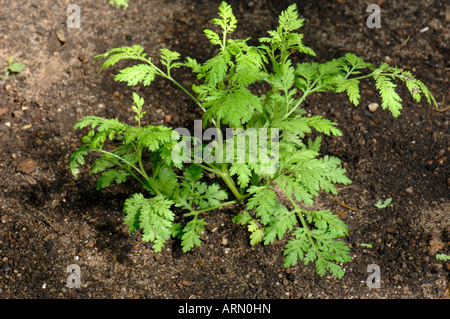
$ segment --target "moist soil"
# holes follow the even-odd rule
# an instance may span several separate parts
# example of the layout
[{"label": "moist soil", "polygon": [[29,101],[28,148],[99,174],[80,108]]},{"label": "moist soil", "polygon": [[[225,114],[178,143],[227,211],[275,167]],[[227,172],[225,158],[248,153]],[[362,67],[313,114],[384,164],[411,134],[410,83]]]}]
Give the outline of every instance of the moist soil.
[{"label": "moist soil", "polygon": [[[288,269],[283,268],[283,240],[269,246],[250,246],[247,230],[231,221],[240,207],[231,207],[209,212],[202,245],[187,253],[182,252],[179,240],[169,240],[162,252],[156,253],[142,241],[140,232],[129,234],[123,220],[122,208],[125,200],[141,188],[132,181],[97,191],[95,178],[84,166],[76,179],[68,170],[68,159],[86,132],[72,130],[76,121],[87,114],[133,122],[131,94],[135,91],[145,98],[147,108],[146,123],[188,127],[201,116],[200,110],[181,92],[168,82],[157,80],[149,87],[128,87],[112,78],[127,62],[121,63],[99,74],[100,63],[92,58],[111,48],[140,43],[157,62],[159,49],[165,47],[203,61],[216,53],[201,31],[213,27],[210,20],[216,16],[219,1],[193,1],[131,0],[129,8],[112,8],[107,1],[77,0],[81,13],[80,28],[67,28],[69,1],[0,1],[0,63],[6,64],[10,56],[26,64],[25,71],[0,80],[0,295],[4,299],[23,298],[258,298],[293,299],[308,298],[390,298],[449,299],[450,263],[436,259],[436,254],[450,254],[450,228],[449,111],[439,112],[425,101],[418,103],[411,98],[403,86],[398,86],[404,109],[397,119],[380,107],[374,113],[367,108],[370,103],[381,103],[373,82],[362,82],[361,103],[355,108],[344,95],[322,93],[308,99],[304,108],[311,114],[320,114],[338,123],[344,135],[325,139],[321,152],[341,158],[353,184],[339,188],[339,193],[332,197],[322,193],[317,199],[318,207],[336,212],[349,228],[348,242],[353,260],[343,266],[347,274],[341,279],[317,275],[313,265],[299,264]],[[323,62],[351,52],[376,65],[384,61],[411,71],[429,87],[442,109],[447,107],[450,69],[450,7],[440,0],[377,1],[381,8],[381,28],[367,28],[367,4],[363,1],[337,0],[333,1],[298,1],[299,12],[304,19],[304,43],[316,51],[315,61]],[[240,24],[233,37],[257,39],[276,27],[278,15],[291,1],[230,1]],[[68,288],[68,265],[80,266],[80,288]],[[369,288],[368,265],[379,265],[380,288]],[[196,79],[185,69],[179,69],[173,75],[189,88]],[[378,200],[392,199],[392,205],[382,209],[374,207]]]}]

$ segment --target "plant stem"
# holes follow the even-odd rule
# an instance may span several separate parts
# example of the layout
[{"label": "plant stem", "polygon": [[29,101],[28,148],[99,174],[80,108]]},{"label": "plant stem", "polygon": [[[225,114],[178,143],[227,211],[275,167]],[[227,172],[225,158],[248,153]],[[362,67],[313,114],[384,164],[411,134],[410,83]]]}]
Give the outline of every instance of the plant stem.
[{"label": "plant stem", "polygon": [[286,192],[280,187],[280,188],[293,206],[295,211],[296,211],[301,223],[303,228],[305,229],[305,233],[306,233],[309,239],[311,246],[312,246],[317,250],[318,250],[315,242],[311,235],[311,231],[303,215],[303,211],[294,200],[291,195]]},{"label": "plant stem", "polygon": [[183,214],[183,216],[187,217],[192,216],[196,216],[204,212],[210,211],[213,210],[226,206],[235,204],[239,204],[238,203],[237,199],[232,201],[228,201],[215,206],[210,207],[199,210],[194,210],[188,213]]},{"label": "plant stem", "polygon": [[220,176],[225,183],[232,192],[238,202],[241,202],[244,198],[237,188],[233,180],[230,175],[226,164],[222,164],[222,169],[218,176]]}]

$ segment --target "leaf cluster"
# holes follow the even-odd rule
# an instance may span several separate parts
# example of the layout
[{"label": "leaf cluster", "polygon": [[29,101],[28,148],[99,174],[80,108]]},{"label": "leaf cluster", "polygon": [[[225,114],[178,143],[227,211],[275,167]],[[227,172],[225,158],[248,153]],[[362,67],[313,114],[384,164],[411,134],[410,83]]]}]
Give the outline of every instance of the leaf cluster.
[{"label": "leaf cluster", "polygon": [[[284,267],[291,267],[301,260],[306,264],[314,262],[318,274],[323,275],[328,272],[337,278],[344,275],[342,264],[351,260],[348,246],[344,243],[349,231],[344,222],[330,211],[309,209],[321,192],[337,194],[337,186],[351,183],[338,158],[322,154],[320,148],[323,136],[341,136],[338,125],[320,115],[308,115],[302,104],[308,96],[317,92],[344,93],[352,104],[359,105],[361,98],[360,81],[372,77],[380,95],[381,105],[395,116],[400,114],[402,99],[396,91],[396,81],[403,82],[417,102],[424,95],[430,104],[436,102],[424,84],[407,71],[382,63],[378,68],[351,53],[324,63],[310,62],[294,63],[290,57],[295,52],[315,56],[314,51],[303,43],[303,34],[298,32],[305,20],[300,20],[295,3],[280,14],[277,29],[268,31],[268,36],[259,39],[259,45],[250,45],[250,38],[236,39],[230,37],[238,25],[230,5],[223,1],[219,8],[218,17],[212,20],[215,29],[205,29],[204,34],[218,50],[217,54],[203,62],[187,56],[183,61],[180,54],[164,48],[160,50],[159,63],[155,63],[139,45],[111,49],[95,58],[104,60],[100,68],[100,72],[123,60],[132,60],[138,63],[120,70],[114,80],[133,86],[139,84],[149,86],[157,76],[168,80],[187,94],[203,112],[202,119],[203,127],[210,126],[218,131],[224,127],[232,129],[233,135],[224,137],[220,133],[208,146],[196,137],[181,136],[177,130],[163,126],[140,126],[145,113],[143,99],[134,92],[132,110],[135,114],[136,125],[126,124],[116,119],[105,119],[93,116],[84,117],[75,125],[75,129],[90,129],[82,139],[83,145],[72,154],[69,165],[73,175],[79,174],[79,166],[85,164],[85,157],[91,151],[101,154],[91,167],[91,174],[100,174],[97,186],[100,190],[114,183],[124,183],[130,176],[141,183],[147,194],[137,193],[127,200],[124,205],[125,221],[131,233],[142,228],[142,240],[153,242],[154,251],[160,251],[169,237],[180,239],[182,248],[186,252],[199,245],[207,223],[204,213],[230,205],[238,205],[244,209],[233,217],[235,223],[245,226],[250,234],[250,244],[271,244],[276,240],[286,240]],[[199,81],[189,89],[181,85],[170,72],[174,69],[183,67],[190,69]],[[173,156],[182,154],[185,161],[175,161]]]}]

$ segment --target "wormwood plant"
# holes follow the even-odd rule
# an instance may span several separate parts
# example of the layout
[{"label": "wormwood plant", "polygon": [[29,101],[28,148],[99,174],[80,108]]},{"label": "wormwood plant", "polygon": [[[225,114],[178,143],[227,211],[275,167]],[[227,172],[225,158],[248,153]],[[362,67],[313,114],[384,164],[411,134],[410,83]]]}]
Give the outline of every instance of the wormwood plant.
[{"label": "wormwood plant", "polygon": [[[152,242],[154,251],[160,251],[169,237],[179,238],[184,253],[201,244],[201,236],[207,224],[207,213],[228,205],[240,204],[243,209],[233,217],[233,221],[248,228],[251,246],[262,242],[265,246],[288,235],[284,253],[284,267],[291,267],[301,260],[304,264],[315,263],[317,274],[324,275],[328,272],[335,277],[343,277],[342,263],[351,261],[348,245],[341,239],[349,233],[346,224],[329,210],[315,210],[310,208],[320,191],[337,194],[336,184],[351,184],[338,158],[320,154],[321,136],[340,136],[341,132],[335,123],[319,115],[307,116],[302,104],[306,98],[316,92],[346,93],[351,103],[358,105],[360,98],[359,84],[362,79],[372,78],[380,94],[382,109],[388,109],[396,118],[400,113],[402,99],[395,90],[397,81],[403,82],[417,102],[425,95],[429,103],[436,103],[426,86],[409,72],[383,63],[377,68],[351,53],[325,63],[307,62],[294,64],[290,56],[295,52],[315,56],[314,51],[302,43],[303,34],[296,32],[304,24],[293,4],[280,14],[278,27],[259,39],[259,45],[249,45],[249,39],[233,39],[229,36],[236,28],[237,22],[230,6],[224,2],[219,7],[218,18],[211,20],[219,32],[209,29],[203,30],[206,36],[217,49],[217,54],[203,63],[189,56],[183,61],[178,53],[162,47],[159,63],[154,63],[139,45],[114,48],[95,58],[104,60],[100,72],[123,60],[135,60],[137,64],[124,68],[115,76],[115,80],[133,86],[140,84],[148,87],[157,76],[170,81],[189,96],[202,112],[203,127],[217,128],[214,141],[207,145],[198,138],[166,126],[141,125],[141,120],[145,114],[143,98],[134,92],[132,110],[135,114],[135,124],[93,116],[87,116],[79,120],[74,129],[90,128],[80,148],[73,153],[70,159],[70,169],[75,176],[89,151],[100,155],[90,168],[90,174],[100,174],[97,186],[98,190],[134,177],[142,186],[144,191],[126,200],[124,206],[125,221],[131,233],[141,229],[143,241]],[[185,89],[171,74],[171,70],[187,66],[201,82]],[[239,144],[237,139],[243,135],[254,140],[259,147],[268,152],[259,152],[255,161],[251,147],[255,143]],[[222,136],[220,128],[235,129],[232,135]],[[322,134],[314,139],[308,138],[307,134],[315,131]],[[257,96],[255,88],[266,91]],[[206,175],[215,177],[214,183],[210,182]]]}]

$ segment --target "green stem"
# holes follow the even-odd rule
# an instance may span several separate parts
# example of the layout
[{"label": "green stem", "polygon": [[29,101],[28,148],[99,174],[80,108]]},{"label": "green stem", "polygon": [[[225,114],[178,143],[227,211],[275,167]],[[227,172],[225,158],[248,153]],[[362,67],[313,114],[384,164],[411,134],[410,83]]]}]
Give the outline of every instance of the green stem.
[{"label": "green stem", "polygon": [[222,171],[218,174],[222,179],[231,191],[236,198],[237,201],[240,202],[245,198],[240,192],[237,188],[233,180],[230,175],[227,167],[226,164],[222,164]]},{"label": "green stem", "polygon": [[309,239],[311,246],[312,246],[317,250],[318,250],[315,242],[313,238],[312,239],[311,231],[303,215],[303,211],[294,200],[291,195],[286,192],[280,187],[280,188],[286,196],[294,208],[294,209],[297,213],[297,215],[299,218],[303,228],[305,229],[305,233],[306,233]]},{"label": "green stem", "polygon": [[106,154],[110,155],[117,158],[131,167],[141,174],[143,177],[147,179],[149,177],[145,175],[145,171],[144,174],[143,174],[141,170],[133,164],[129,162],[123,158],[115,154],[101,149],[97,149],[96,151]]},{"label": "green stem", "polygon": [[237,199],[232,201],[228,201],[215,206],[210,207],[199,210],[192,210],[191,212],[183,214],[183,216],[187,217],[190,216],[196,216],[204,212],[210,211],[213,210],[226,206],[235,204],[239,204],[238,203]]}]

